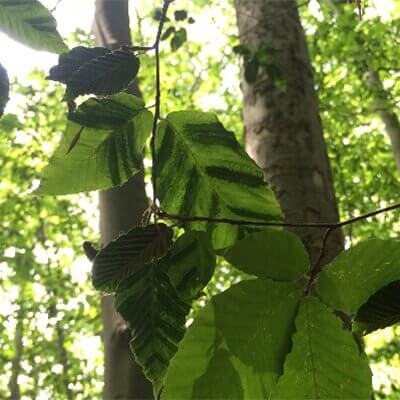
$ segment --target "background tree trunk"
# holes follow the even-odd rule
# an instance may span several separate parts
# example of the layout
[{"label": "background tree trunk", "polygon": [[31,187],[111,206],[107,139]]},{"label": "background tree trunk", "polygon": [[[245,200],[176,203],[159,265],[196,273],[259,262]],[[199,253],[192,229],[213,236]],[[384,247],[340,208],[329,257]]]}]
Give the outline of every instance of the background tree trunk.
[{"label": "background tree trunk", "polygon": [[[103,321],[104,325],[105,369],[104,398],[108,400],[113,399],[152,399],[152,387],[143,374],[141,367],[136,364],[129,347],[129,342],[131,337],[129,329],[121,317],[114,309],[112,296],[105,296],[102,300]],[[143,174],[139,173],[121,187],[99,192],[100,226],[100,232],[103,246],[115,238],[122,231],[127,231],[134,226],[140,224],[143,212],[147,206]],[[97,45],[112,48],[117,48],[122,45],[131,45],[128,8],[128,0],[115,1],[111,0],[96,0],[95,20],[93,27]],[[141,95],[136,85],[132,90],[137,95]]]},{"label": "background tree trunk", "polygon": [[[279,82],[262,69],[256,82],[250,85],[242,78],[242,88],[244,99],[243,112],[246,131],[246,148],[249,153],[263,169],[266,181],[271,185],[285,214],[286,222],[335,222],[339,219],[329,162],[323,137],[317,97],[314,87],[312,70],[304,34],[295,0],[266,0],[262,1],[246,0],[236,0],[237,19],[241,43],[255,51],[263,46],[267,48],[267,59],[274,67],[278,74]],[[309,252],[313,263],[320,253],[322,230],[298,228],[293,230],[301,237]],[[331,234],[326,251],[325,262],[343,250],[343,235],[338,229]]]}]

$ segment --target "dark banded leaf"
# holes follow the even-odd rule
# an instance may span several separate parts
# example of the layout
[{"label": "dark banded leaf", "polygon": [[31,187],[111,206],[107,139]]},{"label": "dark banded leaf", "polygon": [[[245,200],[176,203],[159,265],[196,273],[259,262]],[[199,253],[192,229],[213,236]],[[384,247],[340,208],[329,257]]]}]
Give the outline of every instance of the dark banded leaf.
[{"label": "dark banded leaf", "polygon": [[[183,111],[169,114],[166,119],[160,123],[156,139],[157,156],[155,162],[157,177],[157,192],[162,208],[169,213],[185,216],[199,216],[215,218],[223,218],[270,221],[280,219],[282,214],[271,190],[264,184],[262,171],[241,147],[232,133],[226,130],[214,114],[191,111]],[[216,249],[231,246],[237,237],[237,227],[225,224],[196,223],[189,226],[198,230],[207,230],[212,233],[213,244]]]},{"label": "dark banded leaf", "polygon": [[143,227],[135,227],[125,234],[120,235],[117,239],[111,242],[95,256],[93,264],[92,281],[95,288],[100,290],[113,292],[121,281],[133,274],[146,264],[165,255],[170,247],[172,239],[172,229],[163,224],[154,224]]},{"label": "dark banded leaf", "polygon": [[204,232],[190,231],[179,237],[172,247],[170,254],[165,260],[166,270],[172,285],[177,291],[182,299],[186,301],[191,301],[198,297],[203,288],[208,284],[214,272],[216,262],[216,258],[208,234]]},{"label": "dark banded leaf", "polygon": [[283,370],[284,359],[291,347],[291,337],[294,330],[294,322],[301,295],[301,289],[291,282],[277,282],[261,279],[243,281],[215,297],[199,312],[180,345],[177,354],[172,360],[165,379],[165,384],[162,396],[163,400],[188,399],[268,399],[270,394]]},{"label": "dark banded leaf", "polygon": [[5,107],[8,101],[9,97],[9,84],[10,86],[8,75],[6,70],[0,63],[0,118],[3,116]]},{"label": "dark banded leaf", "polygon": [[229,249],[225,257],[231,264],[248,274],[256,275],[261,278],[265,278],[280,281],[290,281],[299,279],[309,271],[310,265],[309,257],[307,252],[298,236],[285,230],[271,229],[267,229],[247,235],[245,238],[235,243],[233,247]]},{"label": "dark banded leaf", "polygon": [[154,263],[146,265],[138,270],[134,274],[119,285],[115,297],[115,306],[117,310],[128,323],[132,331],[131,348],[137,361],[143,368],[145,375],[153,384],[155,398],[159,398],[159,393],[163,383],[163,379],[168,367],[170,359],[175,355],[178,345],[184,334],[186,317],[190,309],[190,305],[183,301],[171,284],[165,271],[165,266],[162,259]]},{"label": "dark banded leaf", "polygon": [[[94,94],[98,96],[108,96],[119,92],[127,88],[129,84],[137,75],[139,68],[139,60],[128,48],[122,48],[121,49],[112,51],[104,51],[98,49],[90,54],[82,50],[74,53],[73,57],[65,57],[65,59],[60,59],[61,65],[53,68],[50,77],[65,81],[67,87],[64,99],[68,101],[74,100],[77,96],[85,94]],[[76,62],[78,58],[83,55],[82,62],[78,67]],[[102,54],[96,57],[88,58],[96,53]],[[76,68],[73,72],[71,68]]]},{"label": "dark banded leaf", "polygon": [[366,357],[362,356],[351,332],[343,329],[341,320],[317,299],[309,297],[302,300],[296,320],[296,332],[292,339],[292,349],[290,354],[286,357],[283,374],[280,378],[270,398],[274,400],[308,400],[331,399],[358,399],[369,400],[372,394],[371,374]]},{"label": "dark banded leaf", "polygon": [[0,0],[0,30],[4,32],[12,38],[20,42],[37,50],[45,50],[50,52],[59,53],[68,51],[67,47],[64,43],[56,28],[56,21],[48,9],[42,5],[38,0]]},{"label": "dark banded leaf", "polygon": [[102,47],[98,47],[90,48],[82,46],[78,46],[70,50],[69,52],[61,54],[59,57],[58,64],[50,69],[48,78],[47,79],[60,82],[66,84],[70,80],[72,76],[82,65],[99,57],[112,52],[112,50]]},{"label": "dark banded leaf", "polygon": [[329,306],[334,309],[343,311],[349,314],[355,315],[364,303],[365,304],[371,296],[390,283],[396,281],[400,281],[400,241],[391,239],[385,240],[373,239],[361,243],[343,252],[329,263],[321,273],[317,282],[317,292],[319,297]]},{"label": "dark banded leaf", "polygon": [[366,303],[361,306],[356,315],[355,321],[362,333],[367,334],[378,329],[382,329],[400,322],[400,281],[394,281],[379,290],[370,297]]},{"label": "dark banded leaf", "polygon": [[[151,132],[152,120],[152,113],[144,108],[144,101],[126,93],[121,93],[104,99],[90,99],[82,104],[77,111],[71,114],[65,134],[48,165],[43,171],[41,185],[37,192],[44,194],[65,194],[109,188],[121,185],[137,172],[139,165],[138,160],[142,152],[146,140]],[[72,149],[70,145],[75,141]]]}]

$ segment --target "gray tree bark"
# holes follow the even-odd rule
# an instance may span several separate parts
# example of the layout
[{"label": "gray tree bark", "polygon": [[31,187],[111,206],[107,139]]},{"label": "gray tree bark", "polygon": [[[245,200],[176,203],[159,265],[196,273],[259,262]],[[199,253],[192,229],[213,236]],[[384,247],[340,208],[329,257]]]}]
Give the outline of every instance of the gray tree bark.
[{"label": "gray tree bark", "polygon": [[[267,52],[268,61],[274,64],[279,73],[279,85],[263,69],[254,84],[249,84],[243,78],[241,85],[244,98],[243,109],[245,128],[246,150],[263,169],[266,181],[270,184],[284,212],[286,221],[291,222],[337,222],[338,212],[330,167],[322,131],[317,95],[314,88],[313,75],[304,33],[295,0],[236,0],[237,19],[241,43],[255,51],[263,45],[277,50]],[[322,233],[320,229],[297,228],[293,230],[301,237],[314,263],[320,254]],[[330,235],[325,254],[324,262],[338,254],[343,248],[343,237],[341,231],[337,230]]]},{"label": "gray tree bark", "polygon": [[[129,343],[131,336],[127,325],[120,315],[114,309],[112,296],[105,296],[102,301],[104,332],[105,361],[104,398],[108,400],[115,399],[152,399],[152,387],[144,375],[140,366],[136,364],[129,347]],[[125,232],[134,226],[140,224],[143,212],[147,207],[143,173],[139,173],[130,179],[127,183],[120,187],[105,191],[99,192],[100,230],[102,244],[105,245],[117,237],[120,232]],[[93,26],[97,45],[113,48],[131,44],[128,8],[128,0],[96,0],[95,20]],[[132,90],[137,95],[141,95],[136,85]]]}]

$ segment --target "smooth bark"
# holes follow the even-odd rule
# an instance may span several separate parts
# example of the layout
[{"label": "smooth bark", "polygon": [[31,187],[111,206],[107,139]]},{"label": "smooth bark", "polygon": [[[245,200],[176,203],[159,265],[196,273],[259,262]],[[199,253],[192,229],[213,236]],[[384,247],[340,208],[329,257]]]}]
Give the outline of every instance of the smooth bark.
[{"label": "smooth bark", "polygon": [[[114,309],[112,296],[107,296],[102,299],[103,322],[104,326],[105,368],[104,398],[108,400],[115,399],[152,399],[151,385],[145,377],[140,366],[137,365],[129,348],[130,332],[126,323]],[[100,226],[100,232],[103,246],[118,236],[120,232],[125,232],[134,226],[140,224],[143,213],[147,206],[143,174],[139,173],[121,187],[99,192]],[[97,45],[113,48],[131,44],[128,9],[128,1],[96,0],[96,6],[95,19],[93,27]],[[133,89],[136,95],[141,95],[137,87]]]},{"label": "smooth bark", "polygon": [[[244,78],[241,85],[244,99],[243,110],[247,151],[263,169],[266,181],[271,185],[284,212],[286,221],[291,222],[335,222],[339,219],[331,172],[322,130],[317,95],[314,88],[313,75],[304,34],[295,0],[265,0],[261,1],[247,0],[236,0],[237,19],[241,43],[251,48],[254,52],[262,46],[275,50],[267,52],[268,62],[274,64],[279,79],[269,76],[265,67],[254,84],[248,84]],[[307,248],[313,263],[320,255],[322,234],[321,229],[298,228],[293,230],[300,236]],[[337,230],[330,235],[325,254],[324,262],[336,255],[343,249],[343,237],[341,231]]]}]

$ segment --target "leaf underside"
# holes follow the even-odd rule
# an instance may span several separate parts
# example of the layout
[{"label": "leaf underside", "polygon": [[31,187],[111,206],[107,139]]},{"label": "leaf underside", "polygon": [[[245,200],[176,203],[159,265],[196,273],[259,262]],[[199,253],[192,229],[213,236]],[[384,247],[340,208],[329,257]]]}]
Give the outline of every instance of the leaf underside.
[{"label": "leaf underside", "polygon": [[37,50],[44,50],[58,54],[69,50],[58,33],[56,27],[56,21],[49,11],[38,0],[0,0],[0,30],[4,32],[12,38],[20,42]]},{"label": "leaf underside", "polygon": [[378,329],[382,329],[400,322],[400,281],[395,281],[387,285],[371,296],[365,304],[363,304],[356,314],[355,321],[362,325],[364,333],[369,333]]},{"label": "leaf underside", "polygon": [[127,233],[119,236],[116,240],[111,242],[103,249],[96,256],[93,263],[93,271],[92,278],[93,284],[96,289],[108,291],[114,291],[117,287],[119,283],[140,269],[146,264],[166,254],[170,247],[172,239],[172,230],[164,224],[155,224],[144,227],[135,227]]},{"label": "leaf underside", "polygon": [[60,56],[58,65],[54,67],[50,70],[49,79],[59,81],[68,85],[64,97],[66,101],[71,101],[80,95],[89,94],[94,94],[98,96],[108,96],[119,92],[127,87],[137,74],[139,69],[139,59],[127,48],[111,51],[107,49],[99,47],[93,48],[87,48],[80,46],[61,56]]},{"label": "leaf underside", "polygon": [[[223,218],[270,221],[280,219],[282,214],[271,190],[264,184],[262,171],[249,157],[241,147],[232,133],[226,130],[214,114],[191,111],[183,111],[169,114],[166,119],[160,123],[156,141],[157,153],[155,161],[158,195],[162,208],[169,213],[185,216],[204,216],[212,218]],[[206,230],[212,233],[214,248],[224,248],[233,244],[238,234],[238,228],[232,225],[207,223],[192,223],[189,227],[199,230]]]},{"label": "leaf underside", "polygon": [[171,359],[178,349],[178,344],[184,335],[186,318],[190,308],[189,304],[183,301],[172,286],[166,273],[162,260],[155,263],[146,265],[120,284],[115,295],[115,306],[117,310],[128,323],[132,331],[131,348],[137,361],[143,368],[145,375],[153,384],[154,392],[157,398],[162,386],[163,379]]}]

